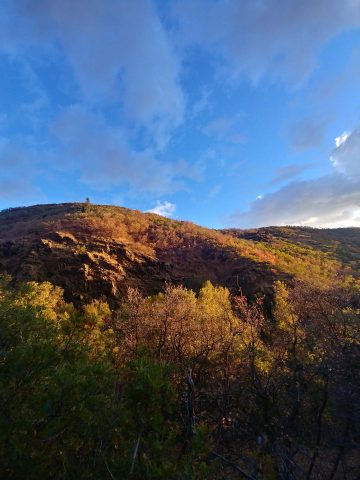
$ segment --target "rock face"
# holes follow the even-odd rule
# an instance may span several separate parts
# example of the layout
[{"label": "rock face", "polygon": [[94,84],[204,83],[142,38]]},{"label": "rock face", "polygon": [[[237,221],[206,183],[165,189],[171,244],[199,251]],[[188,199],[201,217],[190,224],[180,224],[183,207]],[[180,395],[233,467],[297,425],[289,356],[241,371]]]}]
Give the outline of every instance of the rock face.
[{"label": "rock face", "polygon": [[149,295],[162,290],[166,282],[185,285],[196,290],[207,280],[229,287],[235,291],[240,288],[249,297],[260,294],[271,295],[273,282],[278,278],[290,282],[294,274],[278,267],[275,256],[259,243],[253,240],[254,232],[247,239],[244,232],[235,231],[221,232],[198,227],[188,222],[179,222],[118,207],[92,206],[81,204],[60,204],[11,209],[0,213],[0,272],[8,272],[15,281],[33,280],[40,281],[47,280],[64,288],[66,299],[78,304],[97,298],[104,298],[112,304],[118,303],[124,295],[128,287],[134,287]]},{"label": "rock face", "polygon": [[128,287],[137,287],[146,292],[154,291],[161,288],[160,265],[152,258],[143,254],[136,254],[124,243],[113,241],[107,241],[95,238],[86,244],[77,241],[69,243],[67,238],[55,232],[49,235],[43,235],[38,239],[23,238],[5,242],[0,244],[0,270],[8,273],[17,281],[23,281],[30,280],[43,281],[47,280],[64,288],[66,298],[76,303],[88,301],[93,298],[105,298],[111,301],[121,297]]}]

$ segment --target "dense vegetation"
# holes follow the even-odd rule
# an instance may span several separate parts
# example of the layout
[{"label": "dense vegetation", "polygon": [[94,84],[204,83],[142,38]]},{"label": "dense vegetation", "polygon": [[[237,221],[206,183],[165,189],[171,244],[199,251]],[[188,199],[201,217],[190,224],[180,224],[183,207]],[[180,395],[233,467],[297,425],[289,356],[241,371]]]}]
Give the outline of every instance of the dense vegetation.
[{"label": "dense vegetation", "polygon": [[351,287],[319,286],[297,281],[290,286],[278,281],[274,285],[275,295],[271,317],[265,315],[261,297],[250,302],[240,293],[232,296],[228,289],[206,282],[197,294],[181,286],[167,285],[162,293],[147,297],[131,287],[119,307],[110,310],[106,303],[96,300],[77,309],[63,300],[61,289],[48,283],[26,282],[13,286],[9,277],[3,275],[0,286],[0,406],[0,469],[3,478],[183,479],[357,479],[359,471],[360,335],[358,289]]},{"label": "dense vegetation", "polygon": [[201,457],[197,458],[198,445],[189,438],[187,450],[181,450],[185,446],[178,410],[178,397],[172,381],[173,373],[169,366],[152,359],[145,350],[139,351],[126,361],[122,361],[120,351],[125,345],[118,345],[116,332],[111,327],[111,315],[107,305],[97,302],[84,307],[81,312],[64,303],[60,289],[48,283],[41,284],[31,283],[22,285],[16,290],[9,288],[5,277],[2,281],[0,296],[1,338],[0,372],[1,376],[0,467],[2,478],[181,478],[193,478],[194,468],[201,470]]}]

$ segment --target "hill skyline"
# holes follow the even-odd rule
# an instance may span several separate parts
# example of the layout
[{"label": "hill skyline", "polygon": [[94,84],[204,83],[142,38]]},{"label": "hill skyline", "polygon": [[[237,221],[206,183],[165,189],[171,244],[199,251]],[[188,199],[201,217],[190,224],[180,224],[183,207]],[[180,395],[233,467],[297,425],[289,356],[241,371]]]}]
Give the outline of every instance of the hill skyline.
[{"label": "hill skyline", "polygon": [[11,274],[16,281],[49,281],[64,288],[66,298],[80,304],[95,298],[102,298],[112,303],[121,301],[129,287],[139,288],[144,294],[159,293],[168,282],[197,290],[207,281],[228,287],[233,293],[240,289],[250,298],[263,295],[271,299],[274,281],[281,280],[289,284],[299,281],[325,288],[330,285],[348,286],[360,282],[360,237],[358,228],[330,229],[314,229],[306,227],[271,227],[249,230],[212,230],[189,222],[170,219],[151,213],[145,213],[120,207],[96,205],[89,203],[66,203],[13,208],[0,212],[0,271]]}]

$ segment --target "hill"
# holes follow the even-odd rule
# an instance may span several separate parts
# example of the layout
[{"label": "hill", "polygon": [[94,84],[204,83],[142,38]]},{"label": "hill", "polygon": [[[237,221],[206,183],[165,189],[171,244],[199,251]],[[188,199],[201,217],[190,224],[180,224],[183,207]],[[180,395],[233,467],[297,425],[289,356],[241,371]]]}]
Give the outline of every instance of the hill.
[{"label": "hill", "polygon": [[288,282],[298,280],[319,285],[358,283],[360,260],[360,229],[352,228],[347,229],[321,230],[297,227],[271,227],[252,230],[213,230],[198,226],[190,222],[174,220],[155,215],[118,207],[72,203],[40,205],[10,209],[0,212],[0,271],[9,273],[17,281],[31,280],[42,281],[47,280],[64,288],[66,299],[79,304],[95,298],[105,298],[112,304],[116,304],[123,296],[128,287],[135,287],[145,294],[153,294],[163,289],[165,282],[184,285],[195,290],[199,289],[206,280],[229,287],[233,291],[240,289],[250,298],[260,294],[271,295],[274,281],[278,279]]},{"label": "hill", "polygon": [[358,479],[360,435],[360,361],[359,229],[321,230],[293,227],[217,231],[124,208],[83,204],[60,204],[11,209],[0,213],[0,270],[13,276],[0,275],[0,407],[0,470],[5,478],[85,478],[220,480],[240,478],[289,480]]}]

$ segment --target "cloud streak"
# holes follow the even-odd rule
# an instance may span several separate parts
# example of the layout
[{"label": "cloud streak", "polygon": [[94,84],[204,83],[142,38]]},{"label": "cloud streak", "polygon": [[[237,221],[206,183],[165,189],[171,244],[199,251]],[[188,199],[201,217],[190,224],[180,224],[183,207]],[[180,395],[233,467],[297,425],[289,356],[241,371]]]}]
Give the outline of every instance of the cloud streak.
[{"label": "cloud streak", "polygon": [[283,182],[288,181],[299,175],[305,171],[311,168],[313,166],[310,164],[306,164],[302,165],[298,164],[289,165],[280,168],[276,170],[274,178],[271,180],[270,185],[276,185]]},{"label": "cloud streak", "polygon": [[304,150],[319,147],[324,139],[329,120],[319,119],[308,117],[297,121],[289,128],[288,134],[290,145],[297,150]]}]

